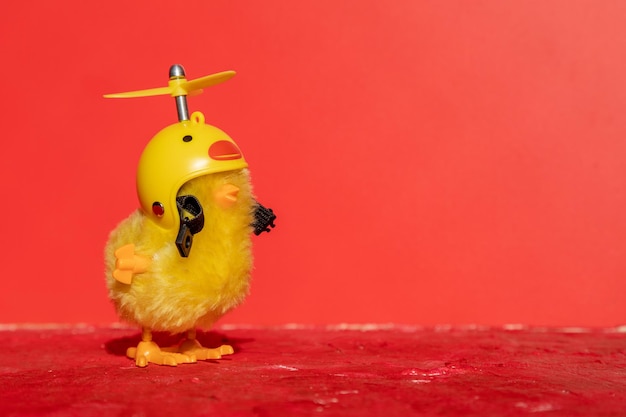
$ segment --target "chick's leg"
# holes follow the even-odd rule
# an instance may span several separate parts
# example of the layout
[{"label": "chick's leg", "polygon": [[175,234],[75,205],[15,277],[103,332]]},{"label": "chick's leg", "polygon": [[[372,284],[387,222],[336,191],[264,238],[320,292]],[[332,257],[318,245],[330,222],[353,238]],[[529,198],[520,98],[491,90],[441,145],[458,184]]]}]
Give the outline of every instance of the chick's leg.
[{"label": "chick's leg", "polygon": [[196,338],[196,329],[192,329],[187,331],[187,338],[179,345],[178,352],[187,355],[193,356],[199,360],[216,359],[220,359],[223,355],[234,354],[234,349],[229,345],[222,345],[217,348],[207,348],[202,346]]},{"label": "chick's leg", "polygon": [[196,358],[193,354],[189,354],[169,352],[164,349],[161,349],[156,343],[152,341],[152,335],[151,330],[147,328],[142,328],[142,340],[135,349],[135,347],[128,348],[127,353],[127,357],[134,359],[138,367],[145,367],[149,363],[154,363],[160,365],[176,366],[182,363],[196,363]]}]

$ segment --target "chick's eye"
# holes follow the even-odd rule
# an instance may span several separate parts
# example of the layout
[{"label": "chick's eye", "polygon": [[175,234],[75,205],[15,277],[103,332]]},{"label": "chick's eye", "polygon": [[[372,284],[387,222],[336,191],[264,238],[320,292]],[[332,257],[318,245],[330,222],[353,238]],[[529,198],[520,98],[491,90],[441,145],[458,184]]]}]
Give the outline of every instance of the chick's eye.
[{"label": "chick's eye", "polygon": [[188,135],[187,135],[183,137],[183,141],[185,142],[189,142],[193,139],[192,136]]}]

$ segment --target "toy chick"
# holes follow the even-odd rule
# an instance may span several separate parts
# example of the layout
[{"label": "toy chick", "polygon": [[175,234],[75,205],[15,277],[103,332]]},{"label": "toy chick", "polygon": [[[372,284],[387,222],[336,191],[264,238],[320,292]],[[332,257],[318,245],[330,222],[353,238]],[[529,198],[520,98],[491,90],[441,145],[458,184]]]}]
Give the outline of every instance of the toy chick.
[{"label": "toy chick", "polygon": [[[236,73],[228,71],[188,81],[181,65],[173,65],[170,70],[170,81],[168,87],[108,95],[104,97],[139,97],[148,95],[169,94],[175,97],[179,122],[165,128],[155,135],[143,151],[138,165],[136,181],[140,207],[112,231],[105,249],[106,281],[110,298],[121,319],[142,327],[142,337],[138,346],[129,348],[126,353],[141,368],[150,363],[173,366],[209,359],[218,359],[233,352],[232,346],[203,347],[196,338],[196,328],[209,328],[223,315],[241,303],[248,293],[252,264],[251,233],[259,234],[274,227],[275,214],[256,202],[253,195],[247,163],[235,142],[223,131],[206,123],[202,112],[187,113],[186,95],[231,78]],[[166,331],[174,334],[185,333],[184,339],[177,346],[159,347],[152,338],[152,331]]]}]

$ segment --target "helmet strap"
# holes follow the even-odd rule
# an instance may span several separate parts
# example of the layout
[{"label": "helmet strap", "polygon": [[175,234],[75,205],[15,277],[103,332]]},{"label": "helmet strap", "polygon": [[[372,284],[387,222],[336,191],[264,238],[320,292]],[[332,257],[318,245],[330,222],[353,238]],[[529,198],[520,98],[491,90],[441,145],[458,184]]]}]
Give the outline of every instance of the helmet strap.
[{"label": "helmet strap", "polygon": [[178,196],[176,199],[180,220],[180,224],[178,234],[175,242],[179,252],[182,257],[188,257],[193,243],[193,235],[200,232],[203,228],[204,224],[204,216],[202,207],[198,199],[190,194],[183,196]]}]

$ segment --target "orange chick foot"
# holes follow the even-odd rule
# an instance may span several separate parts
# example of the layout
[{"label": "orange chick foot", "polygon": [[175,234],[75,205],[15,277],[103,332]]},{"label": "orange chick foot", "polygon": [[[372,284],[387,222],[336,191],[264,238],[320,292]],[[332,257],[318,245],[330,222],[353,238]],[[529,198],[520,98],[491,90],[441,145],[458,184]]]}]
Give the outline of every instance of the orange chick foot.
[{"label": "orange chick foot", "polygon": [[193,339],[188,338],[181,343],[178,348],[178,352],[182,354],[192,356],[199,360],[204,360],[219,359],[225,355],[234,354],[234,349],[229,345],[222,345],[217,348],[207,348],[202,346],[195,338]]},{"label": "orange chick foot", "polygon": [[136,366],[141,367],[146,367],[150,363],[161,365],[176,366],[179,364],[196,362],[196,356],[191,353],[183,353],[171,352],[166,349],[161,349],[154,341],[141,341],[136,348],[132,347],[127,349],[127,356],[132,359],[135,359]]}]

